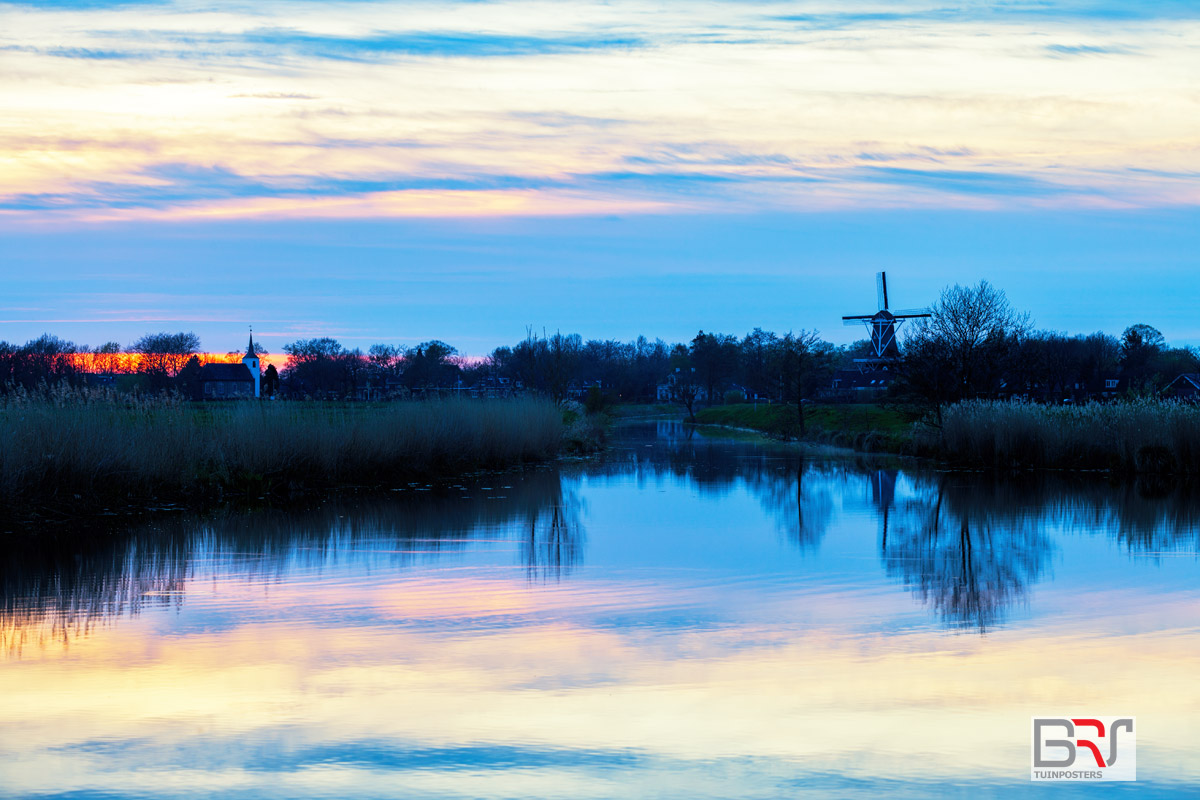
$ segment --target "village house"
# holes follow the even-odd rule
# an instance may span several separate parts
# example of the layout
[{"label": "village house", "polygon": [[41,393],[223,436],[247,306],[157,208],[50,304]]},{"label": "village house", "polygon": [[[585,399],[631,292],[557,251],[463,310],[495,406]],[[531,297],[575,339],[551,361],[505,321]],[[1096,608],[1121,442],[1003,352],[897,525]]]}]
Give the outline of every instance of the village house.
[{"label": "village house", "polygon": [[1164,395],[1171,398],[1192,401],[1200,400],[1200,373],[1186,373],[1178,376],[1165,388]]},{"label": "village house", "polygon": [[828,399],[857,402],[869,402],[883,395],[894,380],[894,376],[886,367],[874,365],[873,367],[862,366],[856,369],[841,369],[833,373]]},{"label": "village house", "polygon": [[[694,375],[692,382],[686,382],[682,380],[683,376],[679,367],[667,376],[664,382],[656,386],[656,399],[660,402],[674,402],[680,399],[681,390],[686,386],[694,393],[694,401],[704,404],[708,402],[708,393],[705,387],[694,382]],[[695,372],[694,367],[691,372]]]}]

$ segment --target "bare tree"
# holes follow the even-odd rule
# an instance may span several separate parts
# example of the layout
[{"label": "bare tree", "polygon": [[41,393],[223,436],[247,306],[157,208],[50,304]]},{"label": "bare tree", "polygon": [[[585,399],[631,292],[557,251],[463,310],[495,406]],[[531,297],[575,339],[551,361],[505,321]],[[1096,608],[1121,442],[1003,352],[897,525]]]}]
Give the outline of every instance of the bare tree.
[{"label": "bare tree", "polygon": [[140,354],[140,370],[151,375],[158,374],[176,376],[192,355],[198,354],[200,347],[199,337],[193,332],[185,332],[173,333],[162,332],[154,334],[147,334],[132,344],[131,350]]},{"label": "bare tree", "polygon": [[826,377],[832,365],[832,348],[820,338],[818,331],[801,330],[796,332],[789,332],[774,343],[772,365],[779,382],[779,397],[784,402],[795,403],[799,436],[803,437],[806,433],[806,420],[804,405],[818,384]]},{"label": "bare tree", "polygon": [[564,335],[557,331],[547,342],[545,357],[545,374],[549,392],[556,403],[561,403],[565,400],[579,363],[583,347],[581,337],[577,334]]},{"label": "bare tree", "polygon": [[909,391],[939,409],[942,403],[993,392],[997,387],[1008,357],[1018,341],[1028,333],[1030,326],[1028,315],[1015,312],[1003,291],[982,280],[974,287],[955,286],[944,289],[932,309],[931,317],[916,323],[905,341],[905,357],[901,372]]},{"label": "bare tree", "polygon": [[385,374],[395,374],[399,372],[407,352],[403,346],[396,346],[385,344],[375,344],[370,346],[366,358],[377,372]]},{"label": "bare tree", "polygon": [[92,355],[92,363],[94,371],[101,374],[110,375],[120,370],[122,366],[121,361],[122,348],[118,342],[107,342],[95,348]]}]

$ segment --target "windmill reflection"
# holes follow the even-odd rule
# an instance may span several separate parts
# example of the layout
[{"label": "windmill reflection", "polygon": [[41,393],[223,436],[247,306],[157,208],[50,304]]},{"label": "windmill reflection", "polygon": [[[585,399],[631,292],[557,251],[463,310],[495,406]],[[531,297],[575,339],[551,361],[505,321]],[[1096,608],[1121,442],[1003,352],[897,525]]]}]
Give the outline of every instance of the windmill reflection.
[{"label": "windmill reflection", "polygon": [[871,490],[871,500],[873,507],[879,511],[881,518],[881,547],[886,551],[887,543],[889,519],[895,500],[896,481],[899,473],[898,469],[877,469],[869,472],[869,479]]},{"label": "windmill reflection", "polygon": [[806,459],[802,452],[792,447],[754,442],[733,441],[720,432],[712,435],[680,422],[660,421],[651,427],[632,428],[621,433],[626,446],[611,451],[603,460],[588,466],[588,475],[634,475],[639,485],[669,475],[694,487],[706,495],[721,495],[744,489],[757,499],[764,510],[773,517],[780,532],[799,549],[810,552],[817,548],[834,514],[836,486],[848,467],[844,464]]}]

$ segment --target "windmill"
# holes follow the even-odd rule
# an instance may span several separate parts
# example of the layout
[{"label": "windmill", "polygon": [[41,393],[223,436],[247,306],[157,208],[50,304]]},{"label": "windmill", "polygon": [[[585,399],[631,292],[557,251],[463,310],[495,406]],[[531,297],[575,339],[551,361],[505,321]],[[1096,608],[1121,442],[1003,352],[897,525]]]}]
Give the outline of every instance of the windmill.
[{"label": "windmill", "polygon": [[899,358],[900,354],[896,338],[896,331],[906,319],[931,317],[931,311],[927,308],[893,311],[889,309],[887,286],[885,272],[878,272],[876,278],[879,310],[869,315],[848,315],[842,317],[844,324],[850,326],[864,324],[869,331],[872,357],[855,360],[860,363],[884,365]]}]

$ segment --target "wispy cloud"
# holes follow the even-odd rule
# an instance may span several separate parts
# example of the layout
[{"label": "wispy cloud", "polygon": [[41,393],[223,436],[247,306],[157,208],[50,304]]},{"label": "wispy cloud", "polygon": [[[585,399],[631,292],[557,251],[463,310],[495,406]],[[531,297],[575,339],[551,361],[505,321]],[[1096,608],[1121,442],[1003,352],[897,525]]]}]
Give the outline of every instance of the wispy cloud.
[{"label": "wispy cloud", "polygon": [[1045,48],[1052,56],[1063,57],[1086,56],[1126,55],[1134,54],[1136,52],[1126,47],[1095,45],[1074,45],[1052,44]]},{"label": "wispy cloud", "polygon": [[767,15],[771,20],[798,24],[811,29],[831,30],[873,26],[893,26],[898,24],[941,23],[1009,22],[1017,24],[1033,20],[1050,21],[1139,21],[1163,19],[1200,19],[1200,9],[1191,0],[1153,0],[1149,2],[1131,3],[1120,0],[1001,0],[997,2],[962,2],[954,3],[903,1],[891,4],[887,12],[874,9],[829,11],[819,7],[810,12]]},{"label": "wispy cloud", "polygon": [[593,34],[515,35],[446,31],[374,32],[361,35],[332,36],[284,28],[264,28],[239,33],[156,31],[96,31],[96,37],[106,41],[128,41],[125,47],[50,46],[8,45],[2,49],[59,58],[85,60],[132,60],[173,59],[207,61],[253,61],[274,63],[284,59],[336,60],[367,63],[414,57],[443,58],[488,58],[548,55],[603,50],[627,51],[647,47],[647,42],[635,36],[610,36]]},{"label": "wispy cloud", "polygon": [[586,34],[567,34],[556,36],[514,35],[461,32],[424,32],[378,33],[362,36],[339,36],[321,35],[285,29],[266,29],[248,32],[235,38],[234,43],[244,42],[313,58],[369,61],[396,56],[422,56],[484,58],[555,54],[594,50],[628,50],[645,46],[645,42],[636,37]]},{"label": "wispy cloud", "polygon": [[975,195],[1017,197],[1043,197],[1068,191],[1065,187],[1033,176],[1013,173],[955,170],[911,169],[906,168],[866,166],[854,169],[852,174],[868,182],[896,185],[916,189]]},{"label": "wispy cloud", "polygon": [[76,10],[81,11],[101,9],[110,9],[127,7],[168,6],[174,5],[170,0],[0,0],[0,10],[5,6],[35,8],[42,10]]},{"label": "wispy cloud", "polygon": [[243,176],[221,166],[203,167],[184,163],[154,165],[124,181],[96,181],[81,184],[66,192],[29,193],[0,198],[0,209],[14,211],[113,208],[165,208],[181,203],[254,198],[276,198],[293,196],[337,197],[389,192],[420,191],[482,191],[549,188],[561,186],[562,182],[517,175],[460,175],[449,177],[399,177],[388,179],[348,179],[301,175],[270,176],[266,178]]},{"label": "wispy cloud", "polygon": [[892,3],[780,4],[766,0],[721,5],[617,0],[605,5],[529,0],[460,3],[325,3],[272,0],[242,7],[181,0],[176,3],[0,4],[0,101],[7,112],[0,148],[0,211],[48,218],[100,210],[194,215],[238,211],[420,213],[429,203],[441,213],[518,213],[547,207],[730,210],[894,207],[910,201],[957,206],[966,198],[998,208],[1043,203],[1174,205],[1200,201],[1177,175],[1194,168],[1195,88],[1186,76],[1200,74],[1200,53],[1188,45],[1200,26],[1187,18],[1191,3],[1148,3],[1129,11],[1114,2]]},{"label": "wispy cloud", "polygon": [[242,93],[229,96],[236,98],[259,99],[282,100],[308,100],[317,99],[315,95],[293,92],[262,92],[258,93]]}]

